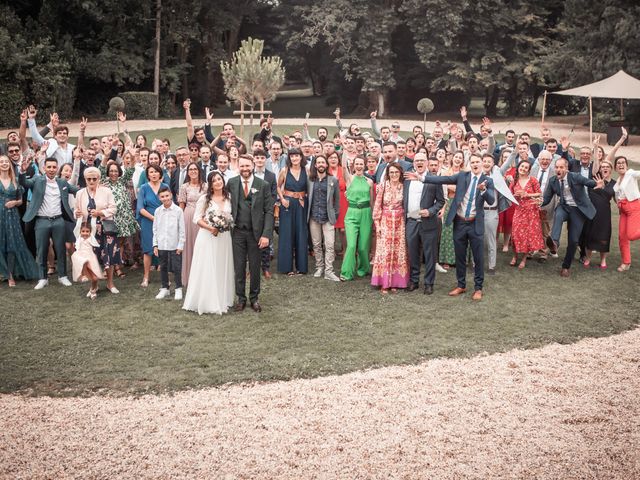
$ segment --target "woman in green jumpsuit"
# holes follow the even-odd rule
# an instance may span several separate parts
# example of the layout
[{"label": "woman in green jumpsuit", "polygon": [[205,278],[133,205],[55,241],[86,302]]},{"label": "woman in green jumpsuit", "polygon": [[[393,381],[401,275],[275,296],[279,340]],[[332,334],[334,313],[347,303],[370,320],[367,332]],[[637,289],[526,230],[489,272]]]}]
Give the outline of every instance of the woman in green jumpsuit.
[{"label": "woman in green jumpsuit", "polygon": [[365,159],[359,156],[354,159],[353,165],[354,173],[350,173],[347,165],[343,165],[344,177],[347,184],[346,196],[349,206],[344,220],[347,244],[342,264],[340,277],[342,281],[352,280],[355,274],[362,277],[370,273],[369,251],[372,233],[372,221],[373,181],[364,176],[365,166]]}]

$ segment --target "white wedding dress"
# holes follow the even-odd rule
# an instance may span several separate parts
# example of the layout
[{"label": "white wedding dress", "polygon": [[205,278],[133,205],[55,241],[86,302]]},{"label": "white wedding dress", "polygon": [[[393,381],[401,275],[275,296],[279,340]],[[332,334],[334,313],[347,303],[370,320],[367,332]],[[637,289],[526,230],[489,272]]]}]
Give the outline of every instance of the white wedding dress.
[{"label": "white wedding dress", "polygon": [[[221,314],[227,312],[234,302],[235,292],[235,283],[231,233],[228,231],[220,233],[216,236],[206,229],[200,228],[195,241],[191,267],[183,309],[197,312],[198,314],[209,313]],[[202,195],[197,202],[193,218],[194,224],[203,217],[209,208],[219,209],[218,205],[212,200],[211,205],[207,205],[206,195]],[[231,213],[231,202],[226,199],[223,211]]]}]

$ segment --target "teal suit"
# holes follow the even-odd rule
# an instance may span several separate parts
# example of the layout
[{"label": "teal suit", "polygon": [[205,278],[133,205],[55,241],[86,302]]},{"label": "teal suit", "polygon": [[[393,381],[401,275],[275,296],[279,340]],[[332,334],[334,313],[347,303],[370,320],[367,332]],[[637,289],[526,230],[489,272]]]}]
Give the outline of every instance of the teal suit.
[{"label": "teal suit", "polygon": [[42,206],[46,189],[47,177],[42,175],[28,178],[23,173],[19,177],[20,184],[26,189],[30,188],[32,192],[31,200],[23,217],[24,222],[30,222],[35,218],[36,255],[39,268],[39,279],[47,279],[47,259],[49,240],[52,238],[57,259],[57,271],[59,277],[66,277],[65,220],[74,221],[74,214],[69,204],[68,195],[77,193],[81,188],[69,184],[65,179],[55,178],[59,188],[61,207],[61,215],[53,218],[38,217],[38,212]]}]

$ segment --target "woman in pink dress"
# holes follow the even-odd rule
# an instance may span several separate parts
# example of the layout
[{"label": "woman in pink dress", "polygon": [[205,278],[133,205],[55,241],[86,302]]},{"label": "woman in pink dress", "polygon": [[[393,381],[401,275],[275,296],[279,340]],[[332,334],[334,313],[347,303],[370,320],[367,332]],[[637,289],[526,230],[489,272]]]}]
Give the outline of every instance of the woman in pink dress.
[{"label": "woman in pink dress", "polygon": [[[508,252],[509,247],[511,240],[513,217],[515,210],[515,204],[512,204],[511,206],[499,214],[498,234],[503,233],[503,252]],[[508,185],[512,183],[510,180],[516,175],[516,169],[512,167],[503,172]],[[498,166],[501,167],[512,152],[512,150],[504,148],[500,155],[500,160]]]},{"label": "woman in pink dress", "polygon": [[338,232],[341,242],[341,250],[335,253],[336,255],[342,257],[344,253],[346,246],[345,224],[344,220],[348,209],[348,202],[346,196],[346,190],[347,186],[344,177],[339,154],[337,152],[333,152],[328,156],[327,161],[329,166],[328,170],[328,174],[337,178],[339,183],[340,197],[340,205],[339,214],[334,228]]},{"label": "woman in pink dress", "polygon": [[203,174],[201,169],[197,163],[192,162],[187,165],[187,180],[180,186],[178,196],[178,204],[184,210],[185,233],[185,240],[184,249],[182,253],[182,279],[186,286],[189,277],[195,241],[200,227],[192,221],[196,208],[196,203],[201,196],[206,193],[206,184],[203,178]]},{"label": "woman in pink dress", "polygon": [[409,280],[409,268],[406,247],[405,226],[403,202],[403,168],[397,164],[390,164],[387,168],[383,182],[377,186],[377,190],[373,213],[373,219],[376,226],[376,248],[373,264],[371,284],[375,286],[381,286],[381,294],[386,294],[389,288],[393,294],[397,288],[406,288]]},{"label": "woman in pink dress", "polygon": [[516,175],[510,189],[519,203],[515,207],[512,225],[512,240],[514,251],[514,255],[511,261],[511,266],[515,266],[518,260],[518,255],[522,253],[522,259],[517,268],[521,269],[525,268],[528,253],[544,249],[544,244],[539,210],[540,200],[542,193],[537,179],[529,176],[531,166],[529,162],[523,160],[518,167]]}]

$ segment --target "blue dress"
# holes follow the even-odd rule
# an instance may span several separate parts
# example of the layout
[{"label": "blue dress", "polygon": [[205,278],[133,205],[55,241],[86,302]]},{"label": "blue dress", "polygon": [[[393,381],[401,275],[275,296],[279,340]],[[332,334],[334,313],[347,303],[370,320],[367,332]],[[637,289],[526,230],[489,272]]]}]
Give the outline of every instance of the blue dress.
[{"label": "blue dress", "polygon": [[[307,214],[308,202],[306,198],[302,199],[303,205],[299,199],[285,196],[289,201],[289,208],[280,207],[280,212],[278,256],[277,268],[279,273],[287,273],[295,271],[302,273],[308,273],[308,237]],[[307,171],[302,167],[298,181],[288,170],[283,189],[292,192],[307,192]],[[294,270],[294,258],[296,267]]]},{"label": "blue dress", "polygon": [[38,267],[25,241],[21,227],[19,211],[17,207],[9,208],[4,207],[6,202],[22,199],[23,188],[19,186],[14,186],[11,182],[6,190],[0,181],[0,273],[4,278],[8,278],[10,271],[14,279],[19,278],[29,280],[39,278],[38,271]]},{"label": "blue dress", "polygon": [[[145,183],[139,190],[138,193],[136,213],[136,217],[140,225],[141,231],[141,247],[144,254],[151,255],[153,256],[153,222],[139,213],[143,208],[149,213],[153,215],[155,211],[161,204],[161,202],[149,183]],[[165,183],[161,183],[159,188],[168,187]]]}]

